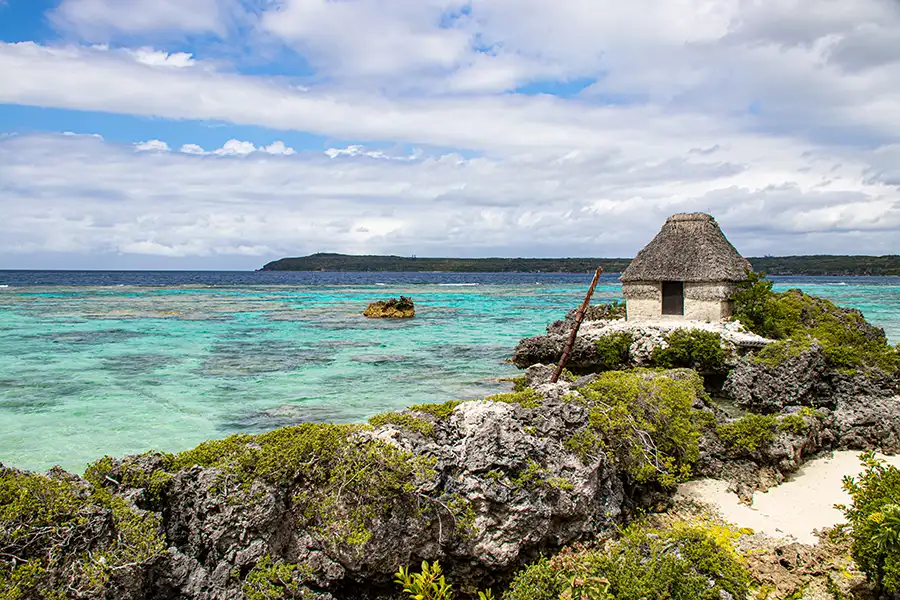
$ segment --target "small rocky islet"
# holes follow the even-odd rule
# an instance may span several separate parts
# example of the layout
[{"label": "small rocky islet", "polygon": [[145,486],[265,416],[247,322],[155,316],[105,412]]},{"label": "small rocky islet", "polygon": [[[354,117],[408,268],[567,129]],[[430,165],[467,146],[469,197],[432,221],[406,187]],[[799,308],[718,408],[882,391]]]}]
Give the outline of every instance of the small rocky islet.
[{"label": "small rocky islet", "polygon": [[[900,352],[858,312],[794,290],[775,294],[766,279],[747,273],[729,291],[731,305],[705,304],[734,313],[730,320],[631,319],[626,305],[591,306],[578,334],[568,368],[557,384],[549,380],[575,319],[574,313],[548,327],[547,335],[521,341],[511,358],[524,372],[510,392],[481,399],[413,406],[357,425],[300,424],[257,435],[236,435],[177,454],[155,453],[97,460],[81,477],[56,469],[40,475],[0,466],[0,598],[249,599],[387,600],[414,597],[419,585],[445,577],[456,598],[635,600],[646,599],[891,598],[900,590],[900,549],[891,535],[900,531],[900,473],[866,454],[867,472],[847,484],[854,504],[846,509],[850,526],[830,531],[817,546],[772,541],[728,526],[702,506],[674,499],[679,483],[702,476],[726,480],[742,498],[779,483],[813,457],[835,449],[900,451]],[[433,590],[422,598],[446,600],[454,596]],[[706,289],[703,302],[721,302]],[[647,281],[635,293],[647,299]]]}]

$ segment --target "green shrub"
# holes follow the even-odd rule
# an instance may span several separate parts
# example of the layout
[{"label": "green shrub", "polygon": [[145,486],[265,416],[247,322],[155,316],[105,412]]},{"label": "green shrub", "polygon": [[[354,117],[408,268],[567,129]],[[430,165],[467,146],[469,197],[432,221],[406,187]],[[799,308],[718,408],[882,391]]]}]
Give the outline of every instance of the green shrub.
[{"label": "green shrub", "polygon": [[790,339],[777,341],[767,345],[750,356],[750,360],[758,364],[764,364],[776,366],[791,358],[799,356],[810,349],[812,345],[812,340],[808,337],[802,337],[797,339]]},{"label": "green shrub", "polygon": [[525,408],[538,408],[543,402],[543,398],[537,391],[532,388],[525,388],[524,391],[492,395],[485,398],[486,401],[500,402],[512,404],[517,404]]},{"label": "green shrub", "polygon": [[439,404],[421,404],[410,406],[408,410],[417,412],[429,414],[440,420],[448,420],[456,407],[460,405],[463,401],[459,400],[452,400]]},{"label": "green shrub", "polygon": [[603,336],[595,341],[598,357],[605,368],[610,369],[616,369],[626,365],[630,364],[630,348],[634,340],[633,335],[629,332],[616,332]]},{"label": "green shrub", "polygon": [[775,436],[778,419],[773,415],[748,414],[737,420],[717,427],[717,434],[724,444],[731,450],[753,452],[773,441]]},{"label": "green shrub", "polygon": [[856,478],[850,476],[844,477],[844,488],[853,500],[850,506],[839,506],[847,518],[852,542],[851,553],[854,559],[867,578],[882,590],[889,593],[900,592],[900,470],[877,459],[871,451],[859,455],[866,469]]},{"label": "green shrub", "polygon": [[565,445],[583,457],[605,452],[637,482],[659,481],[662,485],[672,485],[690,475],[690,467],[699,457],[700,425],[693,404],[699,397],[705,397],[701,378],[695,373],[684,371],[664,373],[641,369],[632,371],[612,371],[601,374],[588,385],[579,390],[589,408],[588,428],[575,433]]},{"label": "green shrub", "polygon": [[708,528],[678,524],[670,529],[659,530],[638,526],[628,527],[619,539],[608,543],[601,549],[578,548],[565,550],[553,558],[544,558],[519,573],[504,596],[503,600],[555,600],[562,598],[601,600],[632,600],[655,599],[686,600],[720,600],[723,591],[736,599],[746,598],[749,591],[750,579],[729,541]]},{"label": "green shrub", "polygon": [[306,566],[302,568],[295,564],[289,564],[273,560],[270,556],[265,556],[257,563],[247,576],[242,585],[242,591],[246,600],[272,600],[312,598],[313,594],[310,590],[302,585],[305,579],[311,577],[312,573]]},{"label": "green shrub", "polygon": [[397,502],[413,501],[412,494],[419,484],[433,476],[434,459],[417,457],[388,443],[358,435],[368,426],[307,423],[258,435],[234,435],[225,439],[206,442],[191,450],[166,457],[167,469],[173,472],[196,465],[221,469],[231,492],[250,495],[254,481],[262,481],[283,489],[296,490],[293,499],[303,513],[305,525],[312,527],[330,541],[355,545],[365,543],[371,536],[370,523],[389,513]]},{"label": "green shrub", "polygon": [[811,339],[817,340],[830,366],[845,370],[878,368],[889,374],[900,374],[900,350],[889,345],[883,331],[867,323],[859,310],[843,309],[828,300],[808,295],[797,289],[776,293],[772,291],[772,283],[763,276],[751,273],[748,281],[740,285],[735,297],[735,318],[741,321],[750,331],[769,338],[779,340],[792,339],[792,343],[779,346],[771,345],[757,354],[757,361],[776,364],[782,358],[796,355],[808,347]]},{"label": "green shrub", "polygon": [[160,531],[159,515],[138,513],[123,499],[113,495],[106,490],[92,487],[70,478],[67,474],[53,472],[48,476],[18,472],[10,469],[0,469],[0,549],[7,557],[14,556],[25,561],[14,567],[9,561],[0,560],[0,598],[7,599],[42,597],[52,599],[67,597],[69,593],[101,595],[113,573],[144,564],[163,554],[166,546]]},{"label": "green shrub", "polygon": [[[411,600],[453,600],[454,594],[451,586],[447,584],[439,563],[435,562],[429,565],[428,561],[423,561],[420,573],[411,572],[402,566],[395,575],[395,582],[403,587],[404,593],[408,594]],[[492,591],[478,592],[478,600],[495,600]]]},{"label": "green shrub", "polygon": [[376,415],[369,419],[369,423],[374,427],[380,427],[384,425],[391,424],[412,431],[420,433],[427,437],[433,436],[435,429],[434,424],[423,418],[408,413],[392,412]]},{"label": "green shrub", "polygon": [[654,350],[652,360],[655,365],[664,368],[691,368],[703,371],[718,371],[723,369],[726,358],[726,353],[722,346],[722,341],[719,333],[693,329],[675,329],[665,339],[667,347],[659,347]]},{"label": "green shrub", "polygon": [[611,302],[589,306],[585,312],[584,321],[611,320],[626,319],[626,303],[615,300]]},{"label": "green shrub", "polygon": [[408,594],[412,600],[452,600],[454,596],[452,588],[446,582],[440,566],[437,562],[430,564],[423,560],[420,573],[413,573],[402,566],[396,574],[396,583],[403,586],[403,591]]},{"label": "green shrub", "polygon": [[759,335],[773,339],[780,339],[788,336],[788,324],[784,322],[784,316],[780,311],[776,301],[778,295],[772,291],[773,283],[766,278],[765,273],[756,273],[752,271],[747,271],[747,280],[738,284],[738,290],[733,298],[734,304],[733,318],[740,321],[747,329]]}]

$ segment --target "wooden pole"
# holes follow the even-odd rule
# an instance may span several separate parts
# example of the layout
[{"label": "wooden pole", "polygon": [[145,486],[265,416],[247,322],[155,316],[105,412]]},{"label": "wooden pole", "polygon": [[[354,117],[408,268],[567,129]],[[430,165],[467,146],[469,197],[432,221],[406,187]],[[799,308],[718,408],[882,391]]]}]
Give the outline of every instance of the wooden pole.
[{"label": "wooden pole", "polygon": [[551,383],[556,383],[561,375],[564,368],[568,360],[577,337],[578,331],[583,320],[590,301],[600,277],[603,271],[602,267],[598,267],[596,271],[589,289],[580,308],[576,313],[575,322],[572,328],[561,358],[556,370],[550,380]]}]

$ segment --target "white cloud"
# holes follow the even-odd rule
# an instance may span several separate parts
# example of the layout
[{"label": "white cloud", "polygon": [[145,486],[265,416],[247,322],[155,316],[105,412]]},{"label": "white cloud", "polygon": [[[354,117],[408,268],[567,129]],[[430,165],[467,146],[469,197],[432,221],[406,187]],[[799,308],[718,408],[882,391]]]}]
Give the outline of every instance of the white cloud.
[{"label": "white cloud", "polygon": [[141,49],[130,51],[137,62],[152,66],[157,66],[181,68],[193,66],[195,62],[190,53],[179,52],[170,54],[164,51],[157,51],[150,48],[141,48]]},{"label": "white cloud", "polygon": [[194,144],[185,144],[180,147],[180,152],[187,154],[195,154],[199,155],[206,154],[205,150],[201,146]]},{"label": "white cloud", "polygon": [[151,33],[179,35],[208,33],[222,35],[226,33],[230,24],[243,12],[238,0],[62,0],[58,7],[48,13],[49,21],[59,29],[72,32],[89,41],[103,41],[119,36]]},{"label": "white cloud", "polygon": [[323,152],[331,158],[359,156],[365,156],[371,158],[390,160],[415,160],[421,156],[421,150],[416,150],[410,155],[391,155],[379,150],[368,150],[362,145],[351,145],[344,148],[329,148]]},{"label": "white cloud", "polygon": [[263,151],[232,157],[210,153],[202,162],[181,153],[140,153],[91,137],[21,135],[0,139],[0,181],[5,187],[3,220],[0,224],[0,255],[64,252],[100,255],[121,253],[167,257],[259,257],[260,264],[272,257],[322,251],[435,255],[631,255],[651,237],[667,215],[680,210],[712,210],[738,249],[747,254],[820,252],[885,253],[896,250],[896,232],[900,227],[900,194],[896,187],[865,177],[867,154],[858,151],[804,156],[791,141],[732,140],[710,156],[675,150],[658,137],[650,155],[628,147],[615,154],[590,149],[551,158],[524,153],[498,158],[464,158],[453,153],[425,155],[414,161],[362,160],[350,155],[297,154],[290,161],[270,160]]},{"label": "white cloud", "polygon": [[170,149],[167,143],[163,141],[159,140],[148,140],[148,141],[135,144],[136,150],[141,151],[169,151]]},{"label": "white cloud", "polygon": [[[281,253],[303,238],[311,250],[327,246],[370,251],[459,252],[590,253],[601,243],[630,253],[674,210],[711,210],[736,232],[747,253],[802,251],[896,252],[900,138],[900,3],[877,0],[723,0],[637,0],[627,3],[590,0],[383,0],[284,0],[256,3],[260,19],[246,17],[232,1],[65,0],[52,18],[74,36],[99,43],[131,32],[146,50],[0,43],[0,102],[179,119],[209,120],[320,135],[331,141],[325,153],[297,153],[282,142],[232,140],[214,151],[189,143],[179,153],[142,155],[78,136],[69,143],[98,143],[96,153],[136,173],[167,164],[183,190],[212,190],[184,198],[184,222],[158,221],[154,237],[130,232],[130,218],[156,224],[148,208],[180,196],[162,175],[151,190],[110,167],[74,189],[125,199],[130,212],[112,213],[101,205],[92,226],[70,214],[63,229],[87,228],[57,243],[98,249],[89,236],[108,238],[107,223],[119,223],[123,240],[106,244],[160,244],[184,256],[265,247]],[[225,47],[245,49],[256,66],[279,54],[281,41],[295,49],[317,72],[306,78],[247,76],[186,54],[161,51],[167,36],[202,33],[221,37],[211,54]],[[510,93],[521,85],[538,81],[574,97]],[[252,228],[259,202],[271,202],[273,220]],[[0,163],[0,186],[27,168]],[[17,136],[0,142],[40,145],[35,138]],[[77,182],[84,166],[73,164],[65,173]],[[394,148],[426,147],[410,157]],[[224,197],[226,221],[205,220],[222,210]],[[56,148],[60,138],[42,138],[44,146]],[[299,214],[315,226],[294,225]]]},{"label": "white cloud", "polygon": [[223,147],[213,151],[214,154],[221,155],[246,155],[255,152],[257,149],[253,143],[249,142],[232,139],[225,143]]},{"label": "white cloud", "polygon": [[258,149],[269,154],[287,156],[296,154],[296,151],[292,148],[288,147],[281,141],[276,141],[268,146]]}]

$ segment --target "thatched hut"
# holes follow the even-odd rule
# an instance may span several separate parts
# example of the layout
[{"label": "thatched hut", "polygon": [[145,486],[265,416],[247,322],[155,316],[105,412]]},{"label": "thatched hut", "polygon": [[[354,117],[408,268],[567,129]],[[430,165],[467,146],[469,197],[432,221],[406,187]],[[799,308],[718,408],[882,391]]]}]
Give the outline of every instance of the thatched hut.
[{"label": "thatched hut", "polygon": [[712,322],[729,318],[733,312],[731,298],[738,282],[746,280],[746,273],[751,267],[726,238],[713,217],[704,213],[680,213],[669,217],[656,237],[640,251],[621,277],[624,295],[626,299],[628,320],[644,320],[666,318],[697,320]]}]

